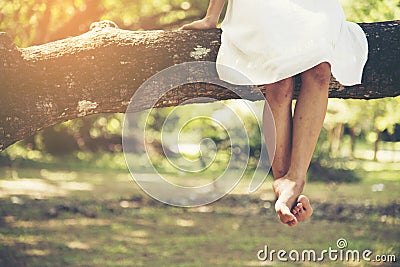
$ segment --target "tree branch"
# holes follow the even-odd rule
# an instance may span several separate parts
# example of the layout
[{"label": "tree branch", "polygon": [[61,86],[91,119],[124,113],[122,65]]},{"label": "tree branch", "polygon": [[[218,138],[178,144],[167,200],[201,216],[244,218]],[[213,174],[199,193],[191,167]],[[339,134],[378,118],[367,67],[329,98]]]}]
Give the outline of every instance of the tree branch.
[{"label": "tree branch", "polygon": [[[34,134],[42,129],[70,119],[96,113],[115,112],[124,112],[132,96],[144,81],[158,72],[172,65],[192,61],[215,61],[220,44],[220,30],[194,31],[144,31],[140,32],[121,30],[112,22],[105,21],[94,24],[90,31],[82,35],[45,44],[21,49],[16,47],[8,35],[0,32],[0,151],[17,141]],[[360,24],[368,36],[369,46],[369,59],[365,68],[362,85],[345,88],[333,79],[330,86],[330,97],[367,99],[397,96],[400,92],[400,20],[376,23]],[[208,84],[195,83],[182,86],[166,95],[157,106],[173,106],[193,97],[204,96],[221,100],[239,98],[229,90]],[[253,90],[244,91],[244,97],[251,100],[258,100]],[[194,56],[193,52],[200,47],[204,52],[199,56]],[[149,105],[144,101],[137,106],[144,109]]]}]

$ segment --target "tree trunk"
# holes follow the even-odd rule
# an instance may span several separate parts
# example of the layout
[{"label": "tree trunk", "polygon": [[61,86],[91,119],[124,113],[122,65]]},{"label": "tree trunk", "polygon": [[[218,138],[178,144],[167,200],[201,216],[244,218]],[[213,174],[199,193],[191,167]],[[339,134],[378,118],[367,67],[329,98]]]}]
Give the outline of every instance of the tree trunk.
[{"label": "tree trunk", "polygon": [[351,139],[350,146],[350,157],[351,159],[355,158],[355,153],[356,139],[356,135],[355,131],[351,126],[349,129],[350,141]]},{"label": "tree trunk", "polygon": [[[139,32],[120,30],[113,22],[104,21],[92,24],[90,31],[82,35],[28,48],[17,48],[6,33],[0,33],[0,151],[17,141],[32,135],[45,128],[70,119],[96,113],[117,112],[124,112],[132,96],[144,81],[161,70],[176,64],[193,61],[215,61],[219,47],[221,31],[217,29],[202,31],[145,31]],[[362,84],[345,88],[333,79],[330,88],[330,97],[343,98],[359,98],[366,99],[396,96],[400,94],[400,30],[399,21],[391,21],[377,23],[361,24],[368,37],[370,50],[368,63],[365,68]],[[240,98],[236,94],[225,88],[210,84],[194,83],[184,85],[169,93],[158,103],[158,107],[174,106],[194,97],[202,96],[220,100]],[[252,100],[261,99],[255,94],[255,90],[244,91],[242,97]],[[149,108],[147,98],[137,104],[139,109]],[[154,97],[154,92],[150,92],[146,98]],[[297,78],[297,93],[300,85]]]},{"label": "tree trunk", "polygon": [[341,146],[341,140],[343,136],[344,127],[343,123],[338,123],[331,131],[331,136],[330,141],[331,139],[330,148],[330,149],[332,156],[336,156],[339,155]]},{"label": "tree trunk", "polygon": [[377,137],[374,143],[374,154],[373,159],[374,161],[378,161],[378,157],[379,145],[381,137],[381,132],[380,130],[376,130]]}]

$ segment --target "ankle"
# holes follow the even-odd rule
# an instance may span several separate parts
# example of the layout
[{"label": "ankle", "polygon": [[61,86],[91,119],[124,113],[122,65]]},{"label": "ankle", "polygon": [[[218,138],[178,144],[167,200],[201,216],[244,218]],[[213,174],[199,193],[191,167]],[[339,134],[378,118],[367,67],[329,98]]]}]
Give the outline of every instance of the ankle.
[{"label": "ankle", "polygon": [[285,176],[285,178],[287,178],[291,180],[296,182],[297,183],[303,183],[304,185],[306,178],[306,173],[302,172],[289,170]]},{"label": "ankle", "polygon": [[286,190],[287,189],[293,190],[296,194],[300,195],[303,190],[305,184],[305,180],[292,177],[285,175],[286,176],[276,179],[275,180],[273,184],[273,189],[277,197],[279,197],[280,193]]}]

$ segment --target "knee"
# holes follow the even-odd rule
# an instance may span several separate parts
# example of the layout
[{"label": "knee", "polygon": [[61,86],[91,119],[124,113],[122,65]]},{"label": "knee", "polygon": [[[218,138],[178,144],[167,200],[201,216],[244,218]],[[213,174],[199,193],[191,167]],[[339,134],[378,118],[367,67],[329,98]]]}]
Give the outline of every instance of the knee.
[{"label": "knee", "polygon": [[302,81],[305,82],[311,82],[315,84],[317,84],[322,87],[325,87],[329,85],[331,75],[331,71],[330,64],[326,62],[324,62],[302,73]]},{"label": "knee", "polygon": [[266,99],[270,104],[284,105],[291,104],[291,103],[293,96],[293,78],[289,78],[282,80],[272,84],[267,84],[265,93]]}]

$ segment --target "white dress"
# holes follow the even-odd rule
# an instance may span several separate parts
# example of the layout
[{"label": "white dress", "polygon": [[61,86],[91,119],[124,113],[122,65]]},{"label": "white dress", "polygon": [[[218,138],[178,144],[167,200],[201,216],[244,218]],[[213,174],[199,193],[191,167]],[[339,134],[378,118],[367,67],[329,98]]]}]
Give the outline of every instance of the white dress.
[{"label": "white dress", "polygon": [[217,58],[217,70],[221,79],[234,84],[248,84],[249,80],[253,85],[269,84],[293,76],[324,62],[330,62],[332,74],[342,85],[352,85],[361,83],[362,72],[367,59],[368,51],[368,44],[364,31],[355,23],[347,22],[343,11],[338,0],[229,0],[226,15],[222,24],[222,42]]}]

